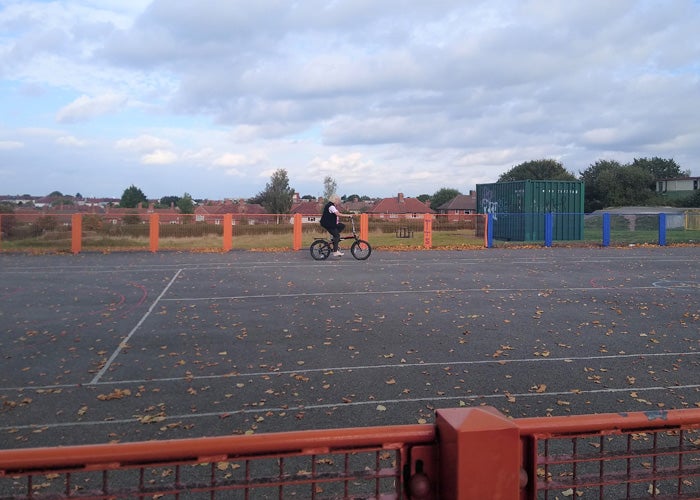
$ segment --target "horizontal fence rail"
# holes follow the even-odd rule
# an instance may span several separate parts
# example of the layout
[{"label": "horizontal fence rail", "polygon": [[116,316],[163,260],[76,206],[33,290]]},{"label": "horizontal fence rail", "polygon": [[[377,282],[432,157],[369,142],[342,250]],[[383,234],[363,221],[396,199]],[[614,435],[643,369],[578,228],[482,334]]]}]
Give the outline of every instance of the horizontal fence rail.
[{"label": "horizontal fence rail", "polygon": [[236,436],[166,441],[0,451],[0,499],[30,499],[78,498],[85,499],[148,498],[253,498],[401,498],[404,487],[402,480],[404,465],[410,464],[410,447],[433,443],[436,435],[431,425],[405,426],[291,432],[263,435]]},{"label": "horizontal fence rail", "polygon": [[437,409],[435,424],[318,430],[254,435],[32,449],[0,450],[0,499],[233,498],[269,498],[480,499],[651,498],[700,498],[700,409],[692,409],[537,418],[509,419],[491,407]]},{"label": "horizontal fence rail", "polygon": [[[86,251],[230,251],[234,249],[265,251],[306,249],[316,237],[326,237],[327,233],[319,224],[319,215],[224,214],[220,215],[201,215],[141,213],[112,215],[104,214],[55,214],[45,213],[0,214],[0,252],[18,251],[79,253]],[[549,247],[556,244],[613,246],[639,245],[700,244],[700,213],[688,211],[684,213],[654,214],[568,213],[408,214],[358,214],[359,237],[370,242],[375,249],[452,249],[512,246],[534,244]]]}]

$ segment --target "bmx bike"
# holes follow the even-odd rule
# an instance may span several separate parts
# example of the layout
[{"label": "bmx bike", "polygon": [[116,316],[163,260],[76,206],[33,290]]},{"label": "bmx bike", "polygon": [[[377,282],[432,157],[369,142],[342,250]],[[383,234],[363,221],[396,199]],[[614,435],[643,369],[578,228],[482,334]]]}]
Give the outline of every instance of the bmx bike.
[{"label": "bmx bike", "polygon": [[[354,217],[351,218],[352,235],[341,236],[339,240],[354,240],[350,247],[350,251],[353,257],[358,260],[365,260],[370,256],[372,249],[370,244],[366,241],[359,238],[356,231]],[[325,260],[332,254],[332,243],[330,239],[320,238],[316,238],[312,243],[310,247],[311,256],[316,260]]]}]

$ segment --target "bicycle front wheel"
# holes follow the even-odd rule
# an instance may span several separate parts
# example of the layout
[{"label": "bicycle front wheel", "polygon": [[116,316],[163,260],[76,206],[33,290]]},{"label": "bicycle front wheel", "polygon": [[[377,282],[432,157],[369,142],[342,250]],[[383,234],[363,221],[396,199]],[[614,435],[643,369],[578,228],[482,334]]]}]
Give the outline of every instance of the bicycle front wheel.
[{"label": "bicycle front wheel", "polygon": [[370,256],[372,249],[370,245],[367,241],[363,240],[356,240],[351,247],[351,253],[355,259],[360,260],[366,260]]},{"label": "bicycle front wheel", "polygon": [[329,243],[327,241],[320,239],[313,241],[310,247],[310,253],[314,260],[325,260],[330,256],[331,250]]}]

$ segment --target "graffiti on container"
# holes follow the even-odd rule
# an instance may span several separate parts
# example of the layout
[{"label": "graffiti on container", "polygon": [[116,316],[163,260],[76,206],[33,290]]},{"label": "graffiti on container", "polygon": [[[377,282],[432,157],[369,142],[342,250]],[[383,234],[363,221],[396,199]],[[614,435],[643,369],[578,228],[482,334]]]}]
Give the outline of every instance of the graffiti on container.
[{"label": "graffiti on container", "polygon": [[498,220],[499,206],[499,201],[493,199],[493,194],[491,190],[485,189],[483,193],[483,197],[481,203],[482,207],[482,213],[487,214],[491,214],[494,221]]}]

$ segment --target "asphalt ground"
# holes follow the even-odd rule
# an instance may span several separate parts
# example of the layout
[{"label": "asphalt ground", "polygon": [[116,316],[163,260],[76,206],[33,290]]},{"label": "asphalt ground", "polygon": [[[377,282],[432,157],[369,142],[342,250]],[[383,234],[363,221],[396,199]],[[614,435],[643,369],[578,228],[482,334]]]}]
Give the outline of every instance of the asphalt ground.
[{"label": "asphalt ground", "polygon": [[513,417],[665,410],[700,406],[700,279],[698,272],[699,247],[634,247],[626,248],[562,248],[392,252],[375,250],[367,261],[356,261],[350,255],[322,262],[313,261],[307,251],[280,253],[130,253],[63,255],[0,254],[0,448],[15,448],[381,425],[433,423],[436,408],[490,405]]}]

